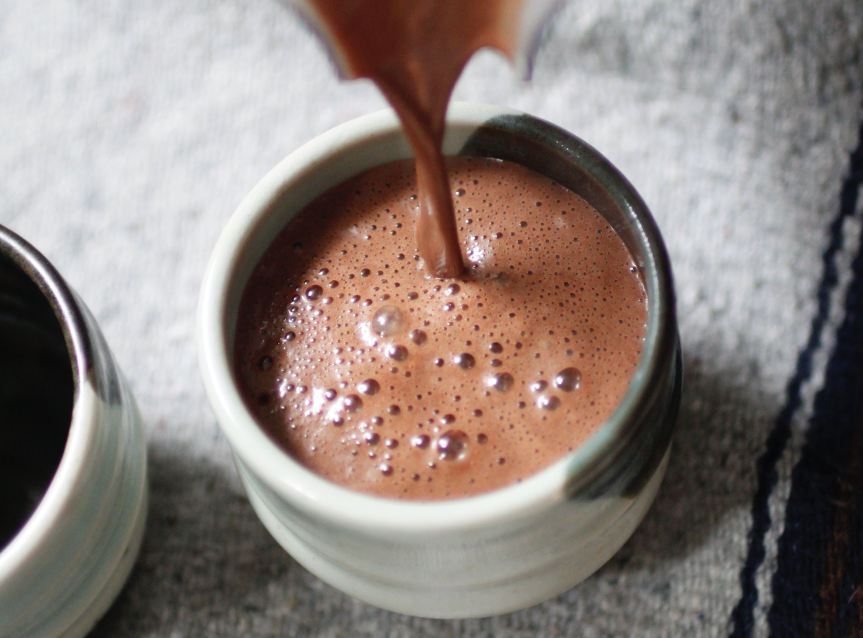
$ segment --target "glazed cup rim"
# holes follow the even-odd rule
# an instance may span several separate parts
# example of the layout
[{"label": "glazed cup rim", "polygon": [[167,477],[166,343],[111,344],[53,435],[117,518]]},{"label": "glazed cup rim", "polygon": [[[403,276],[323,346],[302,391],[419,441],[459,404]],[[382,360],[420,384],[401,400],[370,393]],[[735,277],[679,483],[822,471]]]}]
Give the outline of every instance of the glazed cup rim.
[{"label": "glazed cup rim", "polygon": [[40,545],[61,518],[67,514],[69,503],[86,467],[86,463],[95,431],[94,415],[96,408],[95,397],[83,391],[84,382],[90,369],[90,340],[82,310],[77,298],[54,266],[33,246],[14,232],[0,225],[0,253],[10,258],[38,287],[50,304],[60,325],[69,354],[73,378],[73,409],[67,438],[61,458],[47,489],[33,512],[0,553],[0,584],[13,577],[38,554]]},{"label": "glazed cup rim", "polygon": [[[670,266],[658,230],[646,206],[628,182],[602,155],[567,132],[583,146],[590,162],[606,165],[630,197],[648,240],[653,272],[644,272],[646,286],[656,289],[659,298],[651,299],[648,321],[643,355],[625,397],[612,415],[590,438],[557,462],[517,484],[475,496],[439,501],[403,501],[367,495],[335,484],[321,478],[288,456],[261,428],[244,404],[234,377],[231,339],[237,311],[228,307],[236,272],[253,237],[266,224],[272,203],[289,191],[303,188],[303,181],[320,171],[335,155],[362,151],[402,132],[393,111],[384,110],[352,120],[320,135],[296,150],[270,171],[241,202],[219,238],[207,266],[199,298],[196,336],[199,360],[204,385],[220,425],[238,459],[277,496],[302,513],[357,530],[421,534],[475,528],[516,517],[529,516],[567,497],[567,486],[617,447],[627,421],[645,401],[651,377],[666,363],[676,329],[669,328],[674,306]],[[493,118],[504,115],[537,119],[521,112],[497,106],[455,102],[448,108],[448,136],[479,127]]]}]

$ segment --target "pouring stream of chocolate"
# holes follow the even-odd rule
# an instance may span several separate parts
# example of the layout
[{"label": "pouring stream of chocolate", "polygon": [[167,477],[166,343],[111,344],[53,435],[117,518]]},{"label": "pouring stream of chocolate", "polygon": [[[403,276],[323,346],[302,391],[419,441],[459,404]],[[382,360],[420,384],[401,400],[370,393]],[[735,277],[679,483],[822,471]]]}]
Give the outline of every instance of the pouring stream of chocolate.
[{"label": "pouring stream of chocolate", "polygon": [[416,231],[417,247],[428,271],[437,278],[452,278],[463,274],[464,268],[449,183],[441,149],[445,126],[445,114],[451,92],[466,63],[477,50],[484,47],[496,48],[514,62],[520,41],[520,25],[526,0],[308,0],[307,13],[331,43],[344,71],[353,78],[365,77],[374,81],[398,114],[415,154],[419,203]]}]

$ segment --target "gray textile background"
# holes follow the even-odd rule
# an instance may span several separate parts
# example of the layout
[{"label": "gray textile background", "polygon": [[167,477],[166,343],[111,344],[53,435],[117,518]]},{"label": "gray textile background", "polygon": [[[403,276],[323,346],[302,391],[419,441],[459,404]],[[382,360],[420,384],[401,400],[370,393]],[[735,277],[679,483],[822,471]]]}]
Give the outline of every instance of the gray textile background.
[{"label": "gray textile background", "polygon": [[[153,502],[142,554],[127,588],[94,634],[101,637],[286,636],[723,636],[740,593],[739,575],[746,546],[757,459],[784,399],[784,388],[809,331],[827,233],[859,126],[863,101],[863,4],[858,0],[571,0],[554,20],[536,62],[533,82],[523,84],[501,58],[487,53],[475,58],[456,90],[456,99],[509,105],[543,117],[584,137],[618,165],[645,197],[666,237],[676,273],[687,384],[669,472],[655,505],[632,539],[607,566],[574,590],[523,612],[478,621],[429,621],[387,613],[344,596],[298,567],[271,539],[249,507],[199,381],[193,334],[198,287],[212,246],[237,203],[266,171],[305,141],[342,122],[385,105],[369,83],[339,83],[321,48],[290,13],[271,0],[2,0],[0,9],[0,221],[34,243],[60,270],[95,313],[146,417]],[[835,304],[788,450],[779,464],[780,482],[770,501],[775,523],[766,536],[767,559],[759,572],[755,635],[766,635],[764,617],[790,473],[841,308]],[[847,248],[839,253],[839,297],[860,232],[860,214],[846,223]]]}]

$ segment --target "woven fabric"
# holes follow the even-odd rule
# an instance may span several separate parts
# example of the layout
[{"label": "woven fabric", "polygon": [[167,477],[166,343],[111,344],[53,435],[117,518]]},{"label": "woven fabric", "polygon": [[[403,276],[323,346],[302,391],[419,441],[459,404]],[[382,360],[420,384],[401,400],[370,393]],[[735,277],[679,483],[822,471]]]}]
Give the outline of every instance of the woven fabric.
[{"label": "woven fabric", "polygon": [[571,0],[550,23],[527,84],[499,57],[485,52],[475,57],[455,90],[456,99],[504,104],[550,120],[587,140],[616,164],[644,196],[666,238],[675,271],[685,368],[685,390],[667,478],[651,511],[630,541],[595,576],[556,598],[523,611],[483,620],[433,621],[387,613],[339,593],[302,569],[269,536],[249,506],[199,380],[193,334],[197,293],[209,253],[232,210],[263,174],[301,144],[338,123],[386,106],[369,82],[339,83],[322,48],[291,13],[269,0],[4,0],[0,5],[0,221],[31,241],[53,262],[92,309],[136,395],[148,428],[152,498],[143,551],[129,583],[93,635],[179,638],[203,636],[501,636],[863,636],[863,466],[863,263],[860,256],[863,164],[863,4],[858,0]]}]

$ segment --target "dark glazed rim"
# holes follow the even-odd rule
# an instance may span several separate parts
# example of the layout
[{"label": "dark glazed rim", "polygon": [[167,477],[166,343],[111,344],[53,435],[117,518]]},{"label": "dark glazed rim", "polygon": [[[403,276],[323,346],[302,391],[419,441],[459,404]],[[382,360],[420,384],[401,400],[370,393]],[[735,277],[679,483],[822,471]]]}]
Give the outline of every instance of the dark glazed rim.
[{"label": "dark glazed rim", "polygon": [[73,377],[74,391],[74,404],[80,395],[82,381],[86,379],[92,368],[93,348],[82,309],[76,297],[54,266],[32,245],[10,229],[0,225],[0,253],[11,259],[38,287],[51,306],[62,330],[69,354]]},{"label": "dark glazed rim", "polygon": [[[596,149],[570,132],[534,116],[525,114],[504,114],[489,119],[472,134],[459,152],[460,155],[491,157],[516,162],[542,174],[581,195],[605,217],[603,209],[614,208],[627,222],[614,226],[614,221],[607,218],[631,252],[635,243],[641,255],[633,254],[643,277],[648,297],[648,332],[645,336],[644,361],[638,368],[629,390],[613,415],[591,438],[610,427],[617,430],[616,435],[605,443],[591,461],[568,479],[564,492],[571,498],[601,493],[611,485],[622,481],[620,488],[624,494],[638,489],[659,464],[671,439],[679,400],[682,375],[676,314],[676,304],[670,260],[659,230],[645,202],[624,175]],[[645,441],[642,434],[657,416],[664,422]],[[651,450],[634,450],[633,446],[651,445]],[[643,466],[630,467],[636,457]],[[629,416],[625,419],[619,419],[622,411]],[[669,382],[672,390],[669,398],[667,390]],[[663,403],[668,402],[667,415]]]}]

